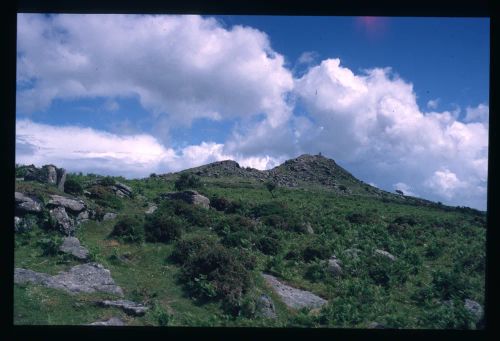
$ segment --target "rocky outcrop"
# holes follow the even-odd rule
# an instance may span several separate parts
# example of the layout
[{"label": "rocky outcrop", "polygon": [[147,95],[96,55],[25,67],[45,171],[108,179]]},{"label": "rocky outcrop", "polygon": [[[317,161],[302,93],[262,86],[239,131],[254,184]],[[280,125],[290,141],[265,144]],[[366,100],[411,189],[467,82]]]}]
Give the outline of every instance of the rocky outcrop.
[{"label": "rocky outcrop", "polygon": [[85,204],[82,200],[78,199],[74,199],[63,196],[57,195],[50,195],[51,199],[50,199],[48,204],[46,205],[49,207],[59,207],[57,206],[63,207],[68,210],[75,214],[77,214],[82,211],[86,209],[86,205]]},{"label": "rocky outcrop", "polygon": [[18,284],[30,283],[37,284],[56,289],[63,290],[71,294],[85,293],[102,292],[112,294],[119,296],[123,296],[123,290],[117,286],[111,277],[110,271],[104,268],[101,264],[95,263],[88,263],[72,267],[69,271],[60,273],[53,276],[43,273],[39,273],[28,269],[16,268],[14,275],[14,282]]},{"label": "rocky outcrop", "polygon": [[81,246],[80,241],[75,237],[65,237],[61,245],[59,250],[64,253],[70,254],[77,258],[82,260],[86,260],[89,256],[89,252],[85,247]]},{"label": "rocky outcrop", "polygon": [[282,283],[275,277],[271,275],[267,274],[262,274],[266,282],[278,295],[287,306],[294,309],[309,308],[318,308],[322,306],[327,303],[327,301],[316,295],[310,292],[294,288],[290,286],[286,285]]},{"label": "rocky outcrop", "polygon": [[59,206],[49,211],[50,217],[54,220],[56,229],[65,235],[68,236],[72,236],[75,230],[75,226],[74,222],[68,215],[64,207]]},{"label": "rocky outcrop", "polygon": [[80,224],[85,222],[89,220],[90,219],[90,215],[89,211],[86,210],[79,213],[76,218],[77,223]]},{"label": "rocky outcrop", "polygon": [[393,255],[386,251],[378,249],[377,248],[374,252],[375,255],[378,255],[386,258],[392,261],[395,261],[397,258]]},{"label": "rocky outcrop", "polygon": [[196,205],[208,209],[210,204],[210,200],[206,197],[198,193],[197,191],[187,190],[188,191],[177,192],[173,192],[161,194],[160,197],[163,199],[177,200],[181,200],[186,202],[190,204]]},{"label": "rocky outcrop", "polygon": [[257,300],[256,305],[258,315],[263,316],[261,317],[272,319],[276,319],[277,317],[274,304],[272,300],[269,296],[263,294],[262,293]]},{"label": "rocky outcrop", "polygon": [[103,321],[97,321],[89,324],[87,325],[96,326],[124,326],[125,324],[120,318],[116,317],[112,317],[107,320]]},{"label": "rocky outcrop", "polygon": [[144,315],[149,308],[141,304],[132,301],[126,300],[115,300],[113,301],[109,300],[105,300],[99,303],[104,307],[116,307],[121,309],[127,313],[128,314],[136,316],[140,316]]},{"label": "rocky outcrop", "polygon": [[24,167],[25,174],[24,179],[29,180],[56,185],[57,185],[60,190],[64,192],[64,184],[66,177],[66,171],[62,168],[58,168],[53,165],[45,165],[39,168],[32,165]]},{"label": "rocky outcrop", "polygon": [[36,199],[19,192],[15,192],[15,205],[16,213],[20,214],[33,213],[40,213],[42,210],[42,206],[40,202]]}]

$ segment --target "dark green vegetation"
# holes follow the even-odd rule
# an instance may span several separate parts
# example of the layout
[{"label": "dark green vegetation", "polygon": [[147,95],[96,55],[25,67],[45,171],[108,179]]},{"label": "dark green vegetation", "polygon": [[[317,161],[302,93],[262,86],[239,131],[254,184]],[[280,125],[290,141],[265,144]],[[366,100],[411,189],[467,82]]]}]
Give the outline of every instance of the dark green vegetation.
[{"label": "dark green vegetation", "polygon": [[[95,183],[96,176],[71,174],[73,192],[98,212],[118,212],[115,220],[85,222],[77,229],[76,236],[91,252],[91,260],[102,263],[125,293],[125,298],[146,304],[151,308],[143,317],[130,317],[118,309],[97,307],[92,303],[103,294],[69,295],[63,292],[34,285],[14,285],[14,324],[84,324],[118,315],[129,325],[210,326],[337,327],[366,328],[372,321],[394,328],[475,328],[473,316],[463,307],[464,298],[474,300],[484,306],[485,243],[486,222],[485,214],[468,208],[453,208],[410,197],[386,193],[343,175],[336,186],[325,188],[313,185],[290,188],[278,185],[270,191],[265,182],[250,177],[222,176],[184,176],[180,182],[178,174],[128,181],[122,178],[111,178]],[[15,266],[52,274],[80,263],[56,251],[61,240],[56,232],[46,228],[42,218],[32,218],[34,227],[16,235]],[[330,301],[320,311],[292,310],[286,307],[261,278],[260,272],[270,273],[289,285],[312,292]],[[181,188],[194,188],[210,200],[210,208],[206,209],[180,201],[159,199],[159,195]],[[57,188],[31,181],[16,182],[16,190],[35,194],[45,203],[50,193],[63,194]],[[256,309],[256,300],[263,292],[273,299],[278,318],[274,320],[260,317]],[[119,198],[109,189],[117,180],[133,188],[134,197]],[[333,254],[342,262],[342,274],[334,277],[328,270],[327,261]],[[398,258],[394,261],[374,254],[375,249],[385,250]],[[153,214],[145,215],[149,202],[159,207]],[[88,197],[80,194],[79,187],[89,192]]]}]

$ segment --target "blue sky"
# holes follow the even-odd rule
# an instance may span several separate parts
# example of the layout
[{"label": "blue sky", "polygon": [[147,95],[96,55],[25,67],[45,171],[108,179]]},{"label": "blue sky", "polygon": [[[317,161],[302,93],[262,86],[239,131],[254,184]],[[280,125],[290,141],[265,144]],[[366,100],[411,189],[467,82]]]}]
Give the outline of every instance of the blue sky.
[{"label": "blue sky", "polygon": [[17,106],[16,162],[42,164],[53,163],[73,171],[94,172],[135,177],[178,170],[222,159],[234,159],[244,166],[266,169],[304,153],[321,153],[334,159],[362,180],[387,190],[401,189],[406,193],[448,203],[486,209],[487,140],[489,105],[489,19],[469,18],[419,18],[219,16],[24,15],[18,17]]}]

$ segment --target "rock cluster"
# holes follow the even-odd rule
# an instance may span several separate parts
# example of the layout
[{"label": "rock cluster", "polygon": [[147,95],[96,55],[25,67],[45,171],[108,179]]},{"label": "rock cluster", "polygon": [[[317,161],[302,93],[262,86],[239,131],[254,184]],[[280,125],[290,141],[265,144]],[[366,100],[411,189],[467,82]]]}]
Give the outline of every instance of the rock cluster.
[{"label": "rock cluster", "polygon": [[121,198],[125,197],[129,197],[131,196],[133,192],[131,188],[123,183],[117,182],[115,185],[111,186],[111,188],[117,196]]},{"label": "rock cluster", "polygon": [[25,173],[24,180],[32,180],[44,183],[53,184],[57,186],[61,191],[64,191],[64,186],[66,178],[66,170],[62,168],[58,168],[53,165],[45,165],[40,168],[38,168],[33,165],[29,166],[25,166],[23,169]]},{"label": "rock cluster", "polygon": [[14,274],[14,282],[20,284],[27,283],[40,284],[52,288],[66,291],[71,294],[84,293],[103,292],[113,294],[119,296],[123,296],[123,291],[120,287],[116,285],[111,276],[110,271],[104,268],[101,264],[95,263],[85,263],[87,264],[78,265],[71,268],[66,272],[61,272],[54,276],[44,273],[39,273],[28,269],[16,268]]},{"label": "rock cluster", "polygon": [[103,321],[97,321],[89,324],[89,325],[94,326],[124,326],[125,324],[120,318],[116,317],[112,317],[107,320]]},{"label": "rock cluster", "polygon": [[24,194],[19,192],[15,192],[15,200],[16,214],[35,213],[40,213],[42,210],[42,205],[36,198],[30,197]]},{"label": "rock cluster", "polygon": [[262,274],[266,282],[278,295],[287,306],[294,309],[309,308],[318,308],[322,306],[328,302],[320,297],[310,292],[294,288],[289,286],[282,283],[275,277],[271,275],[267,274]]}]

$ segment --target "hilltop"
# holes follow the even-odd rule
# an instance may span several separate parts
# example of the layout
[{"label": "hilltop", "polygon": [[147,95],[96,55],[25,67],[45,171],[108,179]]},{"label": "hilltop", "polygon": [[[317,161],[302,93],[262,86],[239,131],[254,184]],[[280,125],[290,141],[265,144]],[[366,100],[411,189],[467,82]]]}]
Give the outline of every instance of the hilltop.
[{"label": "hilltop", "polygon": [[[483,328],[486,217],[484,212],[458,207],[450,207],[426,200],[383,191],[362,182],[332,160],[319,155],[302,155],[265,172],[242,167],[230,159],[174,173],[129,180],[123,178],[69,173],[53,165],[16,167],[14,324],[213,326],[395,328],[449,328],[470,329]],[[278,186],[271,193],[266,186],[270,181]]]}]

